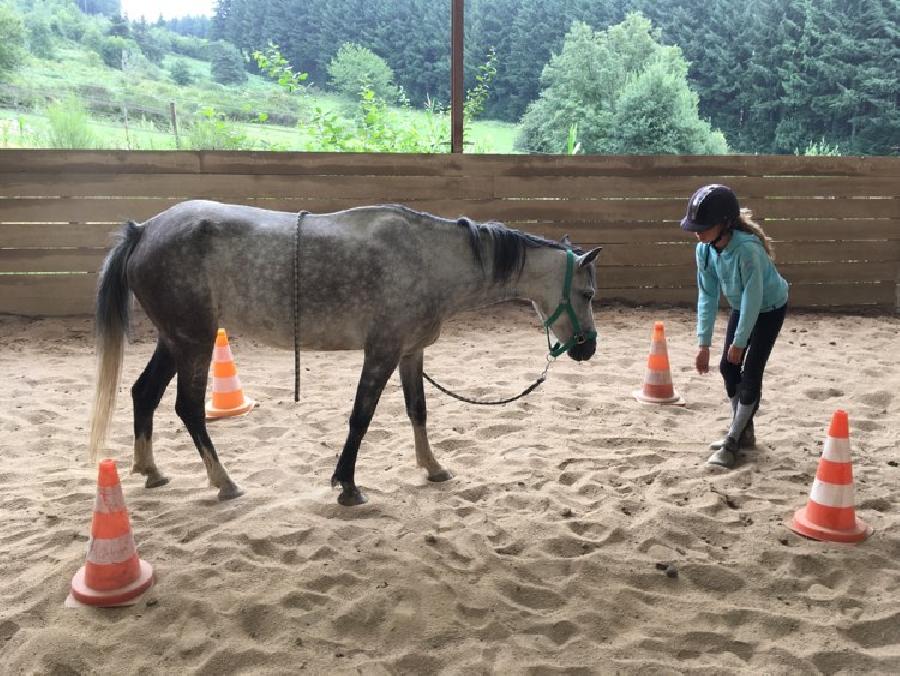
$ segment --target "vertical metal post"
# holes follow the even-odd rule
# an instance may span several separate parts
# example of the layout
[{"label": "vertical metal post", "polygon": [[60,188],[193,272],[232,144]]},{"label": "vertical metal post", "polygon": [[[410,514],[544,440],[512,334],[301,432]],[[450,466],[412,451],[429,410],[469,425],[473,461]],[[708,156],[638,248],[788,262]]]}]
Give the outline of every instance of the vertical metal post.
[{"label": "vertical metal post", "polygon": [[180,144],[179,140],[177,124],[176,109],[175,102],[170,102],[170,110],[171,124],[172,128],[175,138],[176,149],[180,149]]},{"label": "vertical metal post", "polygon": [[126,150],[132,150],[130,138],[129,127],[128,113],[127,104],[123,103],[122,106],[122,110],[126,140]]},{"label": "vertical metal post", "polygon": [[451,13],[451,153],[463,153],[464,112],[463,108],[464,96],[464,49],[464,0],[452,0]]}]

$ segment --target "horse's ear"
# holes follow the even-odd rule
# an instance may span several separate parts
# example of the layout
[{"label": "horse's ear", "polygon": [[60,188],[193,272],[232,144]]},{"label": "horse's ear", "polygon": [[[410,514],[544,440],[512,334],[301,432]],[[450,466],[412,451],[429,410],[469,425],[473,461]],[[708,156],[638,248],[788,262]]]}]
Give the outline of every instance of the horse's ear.
[{"label": "horse's ear", "polygon": [[597,257],[602,249],[602,247],[596,247],[589,252],[585,255],[584,255],[579,264],[579,268],[585,266],[593,262]]},{"label": "horse's ear", "polygon": [[560,244],[568,248],[572,248],[572,243],[570,239],[568,234],[564,234],[560,241]]}]

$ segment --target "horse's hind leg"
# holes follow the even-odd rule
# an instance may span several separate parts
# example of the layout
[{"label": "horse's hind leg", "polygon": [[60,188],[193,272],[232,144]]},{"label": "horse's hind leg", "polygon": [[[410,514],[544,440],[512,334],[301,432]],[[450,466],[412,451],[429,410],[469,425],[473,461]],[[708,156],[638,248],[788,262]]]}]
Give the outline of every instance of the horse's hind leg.
[{"label": "horse's hind leg", "polygon": [[146,477],[145,486],[151,488],[165,485],[169,480],[160,473],[155,464],[152,445],[153,419],[154,413],[167,386],[176,373],[175,361],[171,353],[160,339],[155,351],[143,372],[131,389],[134,411],[134,458],[132,473],[138,473]]},{"label": "horse's hind leg", "polygon": [[179,347],[177,365],[177,387],[176,412],[186,426],[205,465],[210,485],[219,488],[218,497],[220,501],[238,497],[243,493],[230,478],[219,460],[206,428],[205,407],[205,396],[213,342],[211,338],[207,346],[192,344]]},{"label": "horse's hind leg", "polygon": [[407,413],[413,428],[414,435],[417,464],[426,470],[428,481],[440,482],[452,479],[452,473],[441,466],[434,457],[427,437],[426,422],[427,417],[426,406],[422,375],[423,369],[423,350],[402,357],[399,366]]}]

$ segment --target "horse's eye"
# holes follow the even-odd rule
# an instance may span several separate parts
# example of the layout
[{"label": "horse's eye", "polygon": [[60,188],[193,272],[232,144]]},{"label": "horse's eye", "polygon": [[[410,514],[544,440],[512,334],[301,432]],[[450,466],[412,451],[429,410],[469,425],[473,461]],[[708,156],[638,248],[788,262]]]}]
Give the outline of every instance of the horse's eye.
[{"label": "horse's eye", "polygon": [[584,293],[583,291],[583,296],[587,301],[591,301],[592,300],[594,296],[594,292],[592,291],[585,291]]}]

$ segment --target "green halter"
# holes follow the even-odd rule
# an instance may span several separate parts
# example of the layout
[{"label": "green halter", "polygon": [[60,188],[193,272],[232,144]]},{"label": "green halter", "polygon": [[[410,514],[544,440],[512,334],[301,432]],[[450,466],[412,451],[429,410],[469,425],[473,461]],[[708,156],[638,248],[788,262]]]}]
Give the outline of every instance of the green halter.
[{"label": "green halter", "polygon": [[[555,311],[543,324],[547,334],[548,347],[550,356],[555,358],[564,353],[576,344],[582,344],[588,340],[595,340],[597,335],[596,331],[582,332],[577,316],[571,304],[570,296],[574,270],[575,256],[571,249],[567,249],[566,273],[563,288],[563,296]],[[573,336],[563,345],[558,342],[551,346],[550,339],[550,328],[564,311],[568,314],[573,330]]]}]

